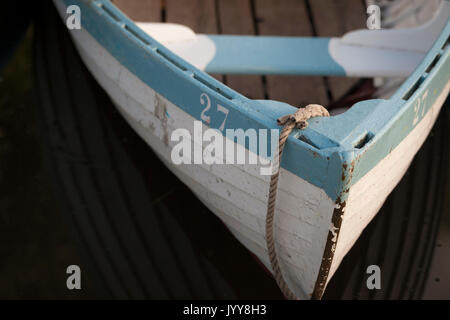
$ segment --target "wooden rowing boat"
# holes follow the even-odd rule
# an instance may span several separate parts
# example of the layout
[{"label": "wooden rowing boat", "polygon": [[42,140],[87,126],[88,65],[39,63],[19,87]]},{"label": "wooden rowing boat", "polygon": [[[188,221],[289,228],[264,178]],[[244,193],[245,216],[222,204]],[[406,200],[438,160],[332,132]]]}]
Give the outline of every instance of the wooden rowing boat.
[{"label": "wooden rowing boat", "polygon": [[[320,298],[343,258],[401,178],[430,131],[449,92],[449,43],[450,25],[448,21],[450,2],[445,0],[434,18],[423,26],[407,30],[363,30],[352,32],[340,38],[311,38],[199,35],[182,25],[133,22],[107,0],[54,0],[62,18],[67,19],[67,6],[75,4],[81,9],[81,29],[70,32],[84,63],[111,98],[123,116],[169,168],[223,221],[238,240],[251,251],[270,269],[265,237],[265,222],[270,176],[261,174],[261,164],[174,164],[171,155],[175,143],[171,138],[174,131],[180,128],[188,129],[195,146],[204,152],[205,145],[196,140],[195,122],[202,121],[201,131],[212,127],[223,134],[227,129],[278,129],[276,118],[295,112],[296,108],[284,103],[273,101],[249,100],[206,74],[215,73],[330,75],[372,77],[409,76],[391,98],[359,102],[343,113],[329,118],[314,118],[306,130],[297,130],[288,138],[281,166],[275,220],[275,243],[283,275],[292,291],[301,298]],[[249,156],[263,157],[262,153],[244,141],[232,141],[233,147]]]}]

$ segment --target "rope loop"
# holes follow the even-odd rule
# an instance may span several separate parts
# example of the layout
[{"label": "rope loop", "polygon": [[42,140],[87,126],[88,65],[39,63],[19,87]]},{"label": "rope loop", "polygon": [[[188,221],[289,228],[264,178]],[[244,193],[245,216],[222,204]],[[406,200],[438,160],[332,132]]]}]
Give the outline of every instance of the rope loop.
[{"label": "rope loop", "polygon": [[[277,171],[271,176],[268,201],[266,220],[266,242],[271,265],[275,279],[280,289],[286,298],[290,300],[299,300],[297,296],[291,291],[282,274],[279,263],[278,257],[276,251],[273,231],[275,207],[280,168],[280,164]],[[329,113],[323,106],[316,104],[310,104],[304,108],[300,108],[293,114],[287,115],[282,117],[277,120],[278,125],[283,127],[282,131],[279,138],[278,163],[281,164],[281,159],[285,144],[288,137],[294,128],[305,129],[308,125],[307,120],[314,117],[329,117]]]}]

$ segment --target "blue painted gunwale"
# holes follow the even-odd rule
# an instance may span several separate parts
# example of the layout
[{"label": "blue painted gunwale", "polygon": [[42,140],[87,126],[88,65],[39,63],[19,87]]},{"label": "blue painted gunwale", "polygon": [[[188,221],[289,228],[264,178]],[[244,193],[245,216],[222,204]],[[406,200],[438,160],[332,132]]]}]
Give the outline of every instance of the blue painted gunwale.
[{"label": "blue painted gunwale", "polygon": [[[334,117],[313,119],[306,130],[295,132],[288,140],[281,166],[296,175],[323,189],[332,200],[344,201],[348,195],[348,188],[360,179],[406,137],[413,128],[414,105],[428,87],[433,93],[440,93],[448,80],[449,70],[449,46],[444,47],[450,32],[450,23],[448,23],[439,38],[424,60],[393,97],[388,100],[371,100],[358,103],[345,113]],[[113,56],[125,67],[157,92],[195,118],[199,120],[203,107],[200,103],[200,94],[207,93],[211,99],[212,109],[219,104],[230,110],[224,129],[277,128],[275,119],[279,116],[294,112],[297,108],[278,102],[249,100],[183,60],[168,50],[141,30],[119,10],[107,0],[62,0],[66,6],[73,4],[80,6],[82,15],[82,26]],[[220,115],[211,111],[211,128],[218,128],[224,119]],[[403,97],[422,77],[423,81],[412,96],[405,101]],[[436,99],[437,94],[430,94],[423,106],[425,113]],[[371,140],[361,148],[354,147],[367,133]],[[430,73],[425,72],[439,53],[442,56]]]}]

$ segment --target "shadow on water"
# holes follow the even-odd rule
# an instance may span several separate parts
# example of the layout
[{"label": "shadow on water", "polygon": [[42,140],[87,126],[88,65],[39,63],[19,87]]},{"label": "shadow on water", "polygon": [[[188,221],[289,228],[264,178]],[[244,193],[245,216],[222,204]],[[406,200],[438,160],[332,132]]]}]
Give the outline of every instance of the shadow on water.
[{"label": "shadow on water", "polygon": [[[222,298],[281,299],[281,295],[273,280],[250,253],[234,239],[223,224],[162,164],[148,147],[128,126],[82,64],[64,28],[53,11],[47,10],[35,27],[34,73],[32,67],[32,48],[33,30],[29,30],[17,54],[0,76],[0,257],[0,297],[7,298]],[[329,286],[324,298],[371,299],[420,297],[426,281],[442,209],[444,192],[432,192],[443,188],[448,160],[444,145],[448,144],[448,112],[440,119],[406,176],[347,256]],[[369,291],[365,286],[366,266],[377,263],[388,276],[382,278],[382,291]],[[66,267],[71,264],[81,265],[83,271],[83,291],[66,290]],[[423,192],[424,185],[432,191]],[[435,169],[426,171],[427,166]]]},{"label": "shadow on water", "polygon": [[66,267],[76,262],[78,258],[56,205],[50,189],[48,177],[42,166],[40,144],[34,114],[34,98],[32,92],[32,29],[30,28],[13,58],[7,67],[0,72],[0,258],[0,298],[9,299],[54,298],[77,298],[93,296],[88,287],[83,289],[83,294],[72,292],[66,289]]}]

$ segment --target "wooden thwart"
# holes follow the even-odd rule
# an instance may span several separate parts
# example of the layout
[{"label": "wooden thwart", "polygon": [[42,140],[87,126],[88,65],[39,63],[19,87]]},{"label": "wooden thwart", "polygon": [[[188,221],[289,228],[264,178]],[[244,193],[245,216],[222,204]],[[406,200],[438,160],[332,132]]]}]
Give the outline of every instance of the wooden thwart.
[{"label": "wooden thwart", "polygon": [[[325,0],[306,1],[288,0],[279,1],[269,0],[163,0],[113,0],[113,3],[135,20],[160,22],[162,15],[166,17],[166,22],[179,23],[189,27],[197,33],[242,35],[315,36],[339,36],[350,30],[364,27],[364,8],[360,0],[344,0],[331,4]],[[295,106],[305,105],[312,101],[326,105],[338,99],[354,85],[357,80],[333,77],[326,78],[315,76],[273,76],[243,75],[214,75],[214,77],[239,92],[252,99],[269,99],[283,101]]]}]

